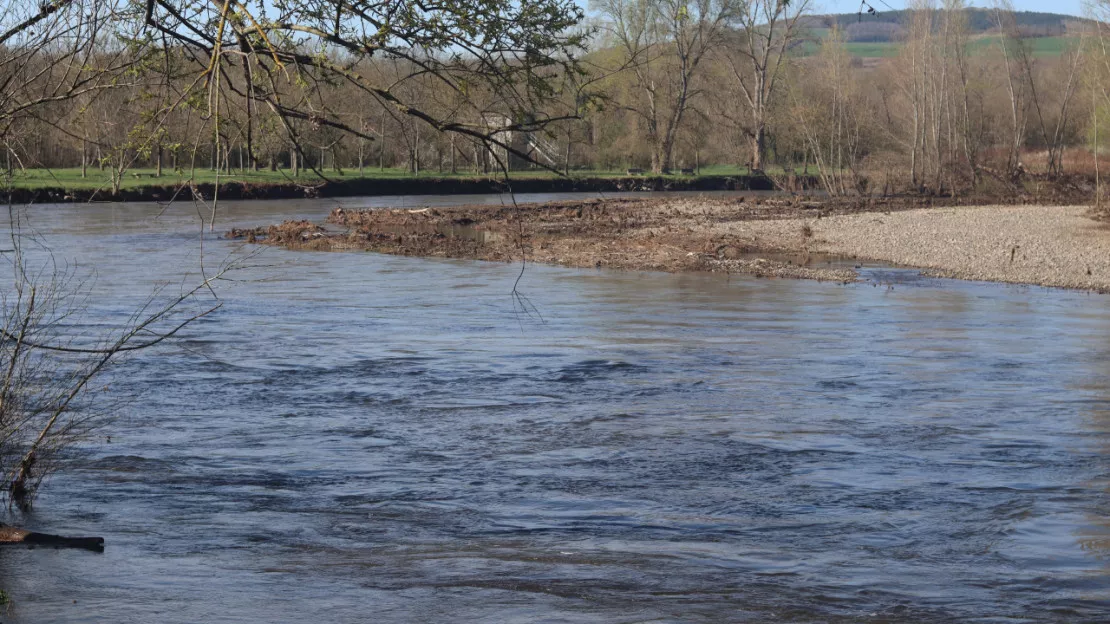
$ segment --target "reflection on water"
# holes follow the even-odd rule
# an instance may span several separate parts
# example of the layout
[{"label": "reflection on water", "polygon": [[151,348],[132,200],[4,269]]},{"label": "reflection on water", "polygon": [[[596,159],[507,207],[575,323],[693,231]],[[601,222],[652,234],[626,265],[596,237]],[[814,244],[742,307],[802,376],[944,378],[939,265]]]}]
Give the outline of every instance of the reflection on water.
[{"label": "reflection on water", "polygon": [[[1101,621],[1110,606],[1108,464],[1110,445],[1110,308],[1105,297],[1030,288],[907,278],[912,273],[872,268],[873,283],[845,286],[809,282],[530,267],[521,286],[543,318],[517,316],[508,293],[519,267],[498,264],[268,250],[245,280],[225,290],[226,308],[187,333],[179,347],[137,356],[112,374],[112,388],[141,396],[111,427],[111,443],[97,443],[51,483],[29,523],[38,529],[105,536],[106,553],[4,550],[0,583],[15,600],[10,621],[497,621],[973,621],[978,620]],[[67,207],[35,216],[58,252],[99,270],[98,292],[113,300],[110,312],[142,299],[154,282],[194,265],[199,227],[184,213],[148,219],[149,205]],[[226,216],[230,223],[323,216],[332,202],[242,203]],[[239,244],[208,238],[205,251],[218,258]]]}]

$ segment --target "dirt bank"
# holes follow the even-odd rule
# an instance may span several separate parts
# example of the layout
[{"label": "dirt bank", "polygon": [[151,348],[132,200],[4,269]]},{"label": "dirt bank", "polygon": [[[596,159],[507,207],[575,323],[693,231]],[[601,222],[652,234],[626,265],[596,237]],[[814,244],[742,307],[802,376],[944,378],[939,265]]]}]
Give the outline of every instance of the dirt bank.
[{"label": "dirt bank", "polygon": [[857,279],[855,270],[826,266],[825,255],[867,259],[923,268],[939,276],[1110,291],[1110,227],[1089,217],[1085,207],[1011,206],[938,207],[921,198],[860,199],[831,201],[797,197],[712,199],[688,198],[610,199],[507,206],[468,206],[406,210],[334,211],[325,225],[302,221],[227,233],[229,237],[297,249],[324,250],[364,250],[401,255],[515,262],[526,256],[530,261],[580,267],[673,271],[709,271],[848,282]]},{"label": "dirt bank", "polygon": [[[475,177],[347,178],[337,177],[326,182],[314,183],[303,182],[267,183],[230,181],[219,184],[219,197],[226,200],[285,199],[391,195],[439,195],[503,193],[511,190],[520,193],[752,190],[772,190],[775,182],[763,175],[663,177],[659,176],[599,177],[522,177],[511,180],[510,185],[494,177]],[[4,189],[0,194],[0,200],[20,204],[108,201],[150,202],[186,201],[195,197],[209,201],[215,194],[216,186],[210,183],[194,184],[154,184],[121,189],[116,193],[109,189],[22,188]],[[792,181],[799,188],[816,187],[816,180],[808,176],[799,176]]]},{"label": "dirt bank", "polygon": [[[762,198],[740,197],[728,200],[674,199],[610,199],[507,206],[468,206],[406,210],[337,211],[329,217],[327,226],[302,221],[228,233],[230,237],[299,249],[326,250],[364,250],[401,255],[462,258],[510,262],[525,256],[531,261],[569,266],[642,270],[739,272],[765,276],[807,278],[845,282],[856,279],[855,271],[825,268],[808,256],[806,246],[795,247],[756,239],[738,240],[724,231],[730,223],[797,218],[813,219],[862,211],[909,209],[921,204],[922,200],[832,202],[798,198]],[[797,257],[776,259],[775,252],[787,252]]]}]

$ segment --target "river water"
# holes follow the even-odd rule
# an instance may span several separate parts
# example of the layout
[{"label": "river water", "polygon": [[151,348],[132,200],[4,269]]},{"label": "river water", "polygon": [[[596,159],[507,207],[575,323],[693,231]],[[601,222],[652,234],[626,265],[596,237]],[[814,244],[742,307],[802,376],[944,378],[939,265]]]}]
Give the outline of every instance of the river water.
[{"label": "river water", "polygon": [[[185,331],[177,344],[128,358],[103,381],[116,397],[135,397],[47,486],[30,516],[13,519],[37,530],[106,537],[106,552],[6,549],[0,553],[0,584],[12,598],[4,622],[766,622],[1106,621],[1110,606],[1110,298],[1082,293],[918,278],[910,271],[866,269],[867,283],[846,286],[805,281],[528,267],[519,286],[531,308],[509,296],[520,265],[267,249],[219,289],[225,307]],[[59,256],[96,273],[91,321],[119,318],[165,280],[176,284],[197,268],[202,232],[193,206],[126,205],[37,206],[30,220]],[[210,266],[244,248],[217,235],[231,226],[325,216],[337,201],[227,203],[202,250]]]}]

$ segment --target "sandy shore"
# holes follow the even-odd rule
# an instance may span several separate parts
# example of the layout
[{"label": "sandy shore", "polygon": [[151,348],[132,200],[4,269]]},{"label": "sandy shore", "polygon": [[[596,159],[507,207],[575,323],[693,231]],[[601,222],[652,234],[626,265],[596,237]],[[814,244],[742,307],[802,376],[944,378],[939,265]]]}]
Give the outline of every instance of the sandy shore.
[{"label": "sandy shore", "polygon": [[1020,283],[1110,292],[1110,227],[1088,217],[1086,206],[1035,206],[919,207],[921,200],[856,200],[820,201],[809,198],[737,198],[725,199],[609,199],[512,206],[466,206],[412,210],[335,211],[326,225],[297,222],[228,233],[253,241],[299,249],[330,250],[364,250],[403,255],[462,258],[512,262],[526,255],[530,261],[580,267],[676,271],[726,271],[768,277],[804,278],[847,282],[857,279],[855,271],[822,267],[818,256],[828,254],[921,268],[935,276]]},{"label": "sandy shore", "polygon": [[815,219],[790,219],[729,224],[725,229],[740,240],[759,241],[763,245],[876,260],[925,269],[928,274],[953,278],[1030,284],[1110,292],[1110,227],[1089,218],[1086,206],[1051,207],[1023,205],[924,209],[888,213],[867,213]]}]

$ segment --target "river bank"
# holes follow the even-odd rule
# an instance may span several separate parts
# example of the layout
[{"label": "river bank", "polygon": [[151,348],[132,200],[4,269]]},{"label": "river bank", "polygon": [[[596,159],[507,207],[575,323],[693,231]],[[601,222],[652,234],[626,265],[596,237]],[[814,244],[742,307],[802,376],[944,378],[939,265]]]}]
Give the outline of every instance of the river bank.
[{"label": "river bank", "polygon": [[510,262],[526,257],[530,261],[568,266],[661,271],[709,271],[848,282],[858,279],[856,271],[831,262],[832,257],[877,261],[924,269],[934,276],[1028,284],[1110,292],[1110,230],[1089,216],[1087,207],[1026,205],[951,207],[930,206],[922,199],[841,200],[835,201],[793,197],[712,199],[674,198],[588,200],[514,206],[468,206],[406,210],[333,211],[325,225],[301,221],[228,233],[229,237],[297,249],[324,250],[362,250],[409,256],[444,257]]},{"label": "river bank", "polygon": [[[776,188],[773,179],[762,175],[647,176],[639,175],[620,177],[526,177],[522,175],[506,181],[493,177],[368,177],[313,182],[290,179],[284,182],[259,182],[232,180],[218,184],[218,198],[225,200],[293,199],[393,195],[453,194],[528,193],[667,191],[769,190]],[[19,187],[7,189],[0,193],[4,200],[17,204],[80,202],[162,202],[193,199],[210,200],[217,195],[217,185],[212,183],[155,183],[126,187],[115,192],[110,188]],[[818,184],[812,176],[796,176],[790,183],[798,188],[814,188]]]},{"label": "river bank", "polygon": [[[963,207],[922,209],[893,213],[843,215],[815,221],[792,219],[728,225],[719,230],[742,239],[760,240],[773,247],[796,248],[803,246],[814,252],[887,262],[922,269],[930,276],[1110,292],[1110,226],[1091,217],[1088,206],[1003,205]],[[808,227],[811,235],[803,244],[799,230]]]}]

